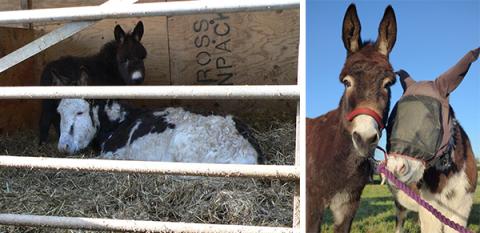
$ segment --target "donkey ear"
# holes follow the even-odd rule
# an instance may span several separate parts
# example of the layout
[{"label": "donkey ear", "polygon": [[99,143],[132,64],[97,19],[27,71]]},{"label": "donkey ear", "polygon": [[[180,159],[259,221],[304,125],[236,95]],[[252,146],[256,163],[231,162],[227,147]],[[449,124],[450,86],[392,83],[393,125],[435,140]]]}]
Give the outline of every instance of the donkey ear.
[{"label": "donkey ear", "polygon": [[361,35],[360,37],[361,29],[361,25],[357,13],[356,8],[354,4],[350,4],[347,10],[343,20],[342,38],[344,45],[348,52],[348,54],[354,53],[360,49],[361,41]]},{"label": "donkey ear", "polygon": [[119,43],[123,43],[125,39],[125,33],[123,29],[122,29],[120,25],[116,25],[115,30],[114,28],[114,32],[115,40]]},{"label": "donkey ear", "polygon": [[376,43],[376,47],[378,51],[382,54],[386,56],[390,53],[395,43],[396,39],[397,31],[397,27],[395,14],[393,8],[389,5],[386,9],[378,30],[378,37]]},{"label": "donkey ear", "polygon": [[144,31],[144,27],[142,21],[139,21],[135,27],[132,34],[134,39],[138,41],[139,43],[143,35]]},{"label": "donkey ear", "polygon": [[83,86],[87,86],[88,84],[88,80],[89,74],[88,76],[87,68],[83,66],[81,66],[80,69],[80,78],[78,82],[78,85]]},{"label": "donkey ear", "polygon": [[50,72],[50,73],[52,77],[52,83],[54,86],[58,86],[65,85],[64,80],[63,80],[61,75],[59,74],[58,73],[56,69],[52,69]]},{"label": "donkey ear", "polygon": [[435,81],[435,83],[441,94],[447,97],[450,93],[454,91],[463,80],[466,75],[467,74],[471,64],[476,61],[480,53],[480,47],[470,51],[466,54],[453,66],[445,72],[438,77]]},{"label": "donkey ear", "polygon": [[402,70],[398,70],[400,71],[395,72],[400,78],[401,85],[403,89],[404,93],[408,88],[409,87],[416,82],[407,72],[401,69]]},{"label": "donkey ear", "polygon": [[85,100],[90,106],[90,107],[94,105],[96,103],[96,99],[85,99]]}]

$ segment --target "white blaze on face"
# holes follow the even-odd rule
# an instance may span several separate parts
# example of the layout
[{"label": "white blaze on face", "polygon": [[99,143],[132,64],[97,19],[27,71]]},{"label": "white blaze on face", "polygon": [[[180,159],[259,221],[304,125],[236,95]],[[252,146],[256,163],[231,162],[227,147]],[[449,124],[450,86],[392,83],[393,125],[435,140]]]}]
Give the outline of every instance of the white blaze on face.
[{"label": "white blaze on face", "polygon": [[138,71],[134,71],[132,74],[132,80],[137,80],[142,78],[143,77],[141,72],[137,70]]},{"label": "white blaze on face", "polygon": [[401,156],[389,156],[387,162],[387,169],[390,171],[401,181],[408,184],[412,183],[417,182],[422,178],[424,173],[425,167],[423,163],[417,160]]},{"label": "white blaze on face", "polygon": [[93,117],[96,119],[91,119],[90,110],[90,106],[88,102],[82,99],[62,99],[57,109],[57,110],[61,117],[60,124],[60,138],[58,144],[58,149],[61,151],[65,151],[71,154],[87,147],[93,139],[96,133],[96,129],[92,122],[98,123],[98,108],[93,110]]},{"label": "white blaze on face", "polygon": [[[352,121],[352,135],[356,134],[360,137],[362,142],[356,141],[358,140],[353,140],[354,147],[358,150],[361,150],[360,147],[367,145],[367,146],[378,143],[378,140],[380,137],[379,127],[377,123],[374,118],[368,115],[363,115],[363,114],[355,117]],[[358,145],[362,143],[365,145]]]}]

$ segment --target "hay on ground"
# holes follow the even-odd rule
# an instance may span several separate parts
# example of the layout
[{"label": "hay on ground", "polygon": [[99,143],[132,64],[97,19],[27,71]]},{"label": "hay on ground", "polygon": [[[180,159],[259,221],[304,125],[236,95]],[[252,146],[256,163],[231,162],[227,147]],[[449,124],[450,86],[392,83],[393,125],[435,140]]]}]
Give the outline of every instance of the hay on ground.
[{"label": "hay on ground", "polygon": [[[293,183],[274,180],[251,179],[205,178],[194,179],[170,176],[81,172],[59,172],[18,169],[0,169],[0,212],[83,217],[93,217],[163,221],[176,221],[202,223],[257,225],[262,226],[290,226],[292,222]],[[294,164],[295,126],[293,122],[274,122],[263,129],[253,131],[266,157],[266,164]],[[0,137],[0,154],[23,156],[66,157],[57,151],[54,143],[38,148],[35,134],[31,132],[23,132],[12,135],[4,135]],[[26,227],[0,226],[0,232],[73,232],[70,230],[30,228]],[[95,151],[86,151],[74,157],[95,157]]]}]

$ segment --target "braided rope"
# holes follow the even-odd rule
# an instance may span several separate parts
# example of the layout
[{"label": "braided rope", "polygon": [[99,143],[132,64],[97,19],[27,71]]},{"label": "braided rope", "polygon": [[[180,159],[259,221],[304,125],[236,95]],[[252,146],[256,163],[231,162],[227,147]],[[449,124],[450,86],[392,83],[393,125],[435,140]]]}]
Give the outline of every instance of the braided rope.
[{"label": "braided rope", "polygon": [[406,185],[406,184],[402,182],[395,177],[393,173],[386,169],[385,163],[381,163],[377,168],[378,172],[383,173],[387,179],[391,181],[397,188],[401,190],[420,205],[427,210],[432,214],[440,221],[444,224],[461,233],[474,233],[465,227],[464,227],[457,223],[449,219],[423,199]]}]

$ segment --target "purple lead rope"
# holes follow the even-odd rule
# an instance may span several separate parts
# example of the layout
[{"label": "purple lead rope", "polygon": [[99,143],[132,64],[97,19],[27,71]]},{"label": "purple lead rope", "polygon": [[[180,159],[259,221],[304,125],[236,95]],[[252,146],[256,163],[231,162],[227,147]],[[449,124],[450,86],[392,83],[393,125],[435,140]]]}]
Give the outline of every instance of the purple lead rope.
[{"label": "purple lead rope", "polygon": [[431,213],[440,221],[444,224],[461,233],[473,233],[473,232],[453,221],[449,219],[432,206],[413,191],[405,184],[396,178],[393,173],[385,168],[385,163],[381,163],[377,168],[378,172],[383,173],[387,179],[391,181],[397,188],[401,190],[420,205]]}]

